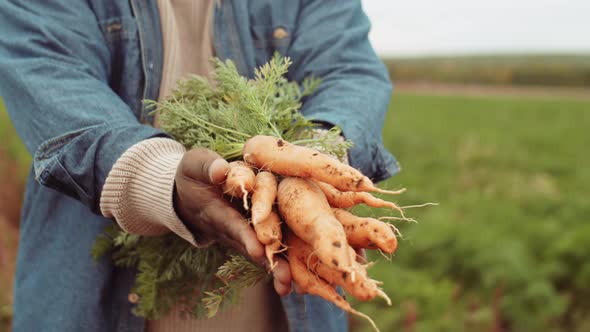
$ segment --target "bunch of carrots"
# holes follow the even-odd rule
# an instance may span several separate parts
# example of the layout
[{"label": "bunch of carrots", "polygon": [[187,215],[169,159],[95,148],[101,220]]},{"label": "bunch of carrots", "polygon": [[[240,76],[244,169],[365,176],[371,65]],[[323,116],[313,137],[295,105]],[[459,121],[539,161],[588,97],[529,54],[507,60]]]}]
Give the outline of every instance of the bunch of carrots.
[{"label": "bunch of carrots", "polygon": [[249,211],[252,225],[260,242],[265,245],[266,256],[273,267],[274,255],[284,253],[287,257],[293,278],[300,290],[326,299],[347,312],[366,318],[376,328],[369,317],[355,310],[335,289],[339,286],[359,300],[366,301],[379,296],[391,304],[390,299],[379,287],[381,283],[368,277],[366,264],[356,256],[359,249],[378,249],[391,255],[397,248],[396,228],[392,225],[379,219],[358,217],[345,209],[361,203],[376,208],[391,208],[399,211],[404,219],[403,209],[395,204],[375,197],[369,193],[401,194],[404,190],[390,191],[377,188],[372,181],[357,170],[333,157],[308,147],[298,146],[276,137],[260,135],[247,140],[243,148],[243,161],[233,161],[222,188],[225,194],[243,200],[244,208]]},{"label": "bunch of carrots", "polygon": [[[172,96],[163,101],[146,103],[158,111],[161,127],[187,148],[204,147],[215,151],[231,163],[223,189],[224,194],[241,200],[259,240],[265,247],[266,255],[272,266],[276,255],[284,255],[289,262],[293,279],[302,291],[320,296],[348,312],[366,318],[376,327],[369,317],[355,310],[337,291],[337,286],[364,302],[379,296],[391,302],[380,288],[381,283],[368,277],[367,270],[368,264],[356,254],[359,249],[375,249],[391,255],[397,248],[397,229],[382,218],[409,220],[404,214],[404,208],[375,197],[370,193],[399,194],[405,190],[390,191],[377,188],[370,179],[354,168],[342,162],[351,143],[344,140],[338,127],[317,135],[317,124],[299,113],[304,98],[313,94],[320,83],[317,79],[307,78],[300,83],[286,80],[290,59],[276,56],[266,64],[256,69],[253,79],[242,77],[232,62],[215,60],[212,82],[202,77],[193,77],[179,83]],[[149,238],[129,234],[115,227],[97,239],[93,252],[95,258],[110,253],[117,266],[137,266],[139,271],[134,288],[139,297],[136,313],[153,319],[167,313],[173,304],[183,304],[186,312],[197,317],[202,308],[210,318],[238,291],[264,278],[266,273],[239,255],[227,254],[225,247],[195,248],[179,237]],[[354,215],[346,209],[358,204],[397,210],[401,217],[363,218]],[[212,273],[222,282],[221,286],[211,277]]]}]

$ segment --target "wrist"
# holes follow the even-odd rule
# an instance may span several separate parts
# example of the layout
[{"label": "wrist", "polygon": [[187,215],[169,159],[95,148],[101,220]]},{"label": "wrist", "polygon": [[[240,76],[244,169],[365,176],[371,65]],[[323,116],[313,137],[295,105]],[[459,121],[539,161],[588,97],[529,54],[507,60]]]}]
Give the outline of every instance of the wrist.
[{"label": "wrist", "polygon": [[138,143],[127,150],[117,161],[110,172],[105,183],[101,196],[101,211],[105,217],[113,218],[126,232],[146,236],[156,236],[172,231],[194,245],[200,245],[193,235],[179,218],[174,208],[173,198],[174,194],[174,181],[176,172],[185,150],[181,144],[170,139],[160,138],[153,138]]}]

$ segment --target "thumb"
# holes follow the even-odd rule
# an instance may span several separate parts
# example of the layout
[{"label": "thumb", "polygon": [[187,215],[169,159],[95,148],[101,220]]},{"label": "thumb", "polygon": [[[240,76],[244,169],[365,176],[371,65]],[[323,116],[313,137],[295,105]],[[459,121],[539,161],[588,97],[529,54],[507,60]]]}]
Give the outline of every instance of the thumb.
[{"label": "thumb", "polygon": [[225,181],[227,174],[229,170],[229,165],[227,161],[221,158],[212,161],[209,166],[208,172],[209,180],[211,184],[218,185]]},{"label": "thumb", "polygon": [[181,161],[179,167],[182,174],[195,180],[205,183],[217,185],[225,181],[226,175],[229,169],[229,165],[227,161],[223,159],[220,155],[211,150],[203,148],[195,148],[186,152]]}]

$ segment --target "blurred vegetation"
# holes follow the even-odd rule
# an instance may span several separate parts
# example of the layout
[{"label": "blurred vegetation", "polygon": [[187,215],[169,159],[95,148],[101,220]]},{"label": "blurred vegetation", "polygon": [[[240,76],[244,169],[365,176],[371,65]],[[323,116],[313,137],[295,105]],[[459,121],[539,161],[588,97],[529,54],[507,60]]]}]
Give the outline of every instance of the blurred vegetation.
[{"label": "blurred vegetation", "polygon": [[[406,93],[394,95],[384,132],[384,141],[400,160],[403,171],[382,185],[389,187],[408,187],[408,192],[396,198],[402,206],[433,200],[441,206],[412,210],[412,214],[420,221],[416,224],[397,224],[404,236],[390,264],[378,255],[372,256],[380,262],[369,272],[373,277],[384,282],[385,289],[395,303],[391,308],[377,301],[357,304],[360,310],[371,315],[384,331],[590,331],[590,224],[590,203],[586,197],[590,182],[589,155],[585,152],[590,143],[590,101],[488,97],[464,97],[432,96]],[[371,331],[361,321],[354,331]],[[358,209],[361,214],[374,215],[379,212]]]},{"label": "blurred vegetation", "polygon": [[5,160],[7,159],[11,161],[10,163],[4,163],[0,162],[0,172],[3,173],[6,171],[5,167],[12,167],[17,166],[19,170],[19,180],[24,181],[30,166],[31,161],[31,157],[30,155],[17,135],[15,130],[6,111],[2,98],[0,96],[0,156]]},{"label": "blurred vegetation", "polygon": [[495,85],[521,85],[586,87],[590,86],[590,55],[538,55],[534,56],[528,55],[519,56],[513,55],[488,55],[482,56],[425,57],[421,58],[390,58],[384,60],[392,77],[399,81],[420,81],[454,83],[473,83]]},{"label": "blurred vegetation", "polygon": [[7,331],[10,324],[12,311],[11,304],[12,293],[11,289],[17,241],[16,231],[12,225],[13,218],[18,218],[18,213],[23,186],[30,161],[28,154],[19,140],[10,122],[0,97],[0,143],[0,178],[0,182],[3,186],[3,190],[0,194],[0,331]]}]

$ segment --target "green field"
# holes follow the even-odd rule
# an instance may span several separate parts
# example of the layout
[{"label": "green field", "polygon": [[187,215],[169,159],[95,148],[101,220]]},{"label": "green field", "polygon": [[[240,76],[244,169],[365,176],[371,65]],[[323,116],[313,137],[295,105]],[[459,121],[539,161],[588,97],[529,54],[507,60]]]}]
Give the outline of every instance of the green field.
[{"label": "green field", "polygon": [[[383,185],[390,187],[407,186],[408,192],[396,199],[403,205],[432,201],[441,206],[408,211],[419,223],[398,225],[404,236],[392,261],[388,262],[380,256],[372,256],[380,262],[370,270],[373,277],[385,282],[384,287],[395,304],[388,308],[379,301],[355,305],[362,311],[371,315],[383,331],[500,331],[590,331],[590,204],[587,193],[590,183],[590,156],[587,152],[590,145],[590,101],[493,97],[460,97],[401,94],[394,95],[384,132],[384,142],[402,163],[403,171]],[[7,116],[0,110],[0,140],[8,143],[10,155],[21,163],[28,163],[26,154],[7,125]],[[366,323],[354,320],[354,331],[370,331]],[[365,214],[376,215],[376,212],[361,210]]]},{"label": "green field", "polygon": [[380,262],[373,270],[373,276],[383,281],[395,304],[390,309],[377,301],[359,307],[371,315],[385,331],[488,331],[495,326],[514,331],[588,331],[590,327],[590,244],[590,206],[586,193],[590,185],[590,155],[585,152],[590,144],[590,101],[487,97],[459,97],[398,94],[393,98],[384,133],[384,141],[400,160],[404,171],[384,184],[389,187],[406,186],[409,190],[397,202],[404,205],[430,201],[439,202],[441,206],[412,211],[420,223],[398,225],[405,237],[391,263],[378,256]]},{"label": "green field", "polygon": [[390,58],[384,60],[392,77],[399,81],[422,81],[452,83],[473,83],[491,85],[559,86],[578,87],[590,87],[590,54],[573,55],[569,54],[543,55],[500,55],[451,56],[399,58]]}]

